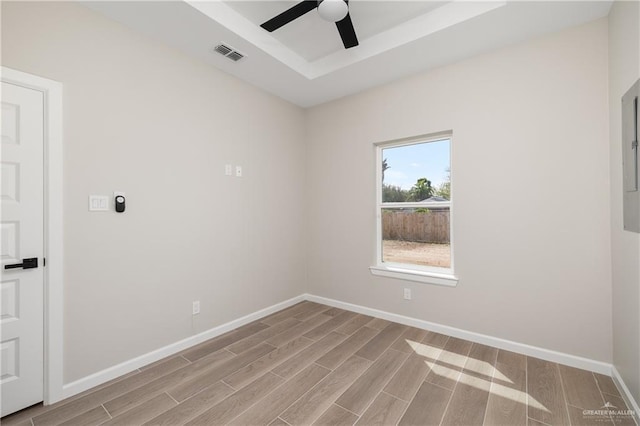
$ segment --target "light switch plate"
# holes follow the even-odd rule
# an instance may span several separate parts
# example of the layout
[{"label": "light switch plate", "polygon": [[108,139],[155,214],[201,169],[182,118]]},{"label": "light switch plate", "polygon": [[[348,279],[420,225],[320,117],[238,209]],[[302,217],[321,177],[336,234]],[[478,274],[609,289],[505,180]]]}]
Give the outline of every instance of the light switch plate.
[{"label": "light switch plate", "polygon": [[109,197],[105,195],[89,195],[89,211],[109,211]]},{"label": "light switch plate", "polygon": [[242,166],[236,166],[235,171],[236,178],[237,177],[242,177]]}]

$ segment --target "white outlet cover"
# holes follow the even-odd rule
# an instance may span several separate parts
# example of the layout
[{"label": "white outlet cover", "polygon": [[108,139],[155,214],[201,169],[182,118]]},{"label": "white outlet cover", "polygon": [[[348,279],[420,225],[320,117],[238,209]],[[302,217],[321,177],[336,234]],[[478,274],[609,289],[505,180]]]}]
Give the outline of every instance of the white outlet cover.
[{"label": "white outlet cover", "polygon": [[404,299],[409,300],[411,300],[412,296],[411,295],[411,289],[409,288],[405,288],[404,291]]},{"label": "white outlet cover", "polygon": [[232,165],[230,164],[226,164],[225,167],[225,175],[228,176],[232,176]]}]

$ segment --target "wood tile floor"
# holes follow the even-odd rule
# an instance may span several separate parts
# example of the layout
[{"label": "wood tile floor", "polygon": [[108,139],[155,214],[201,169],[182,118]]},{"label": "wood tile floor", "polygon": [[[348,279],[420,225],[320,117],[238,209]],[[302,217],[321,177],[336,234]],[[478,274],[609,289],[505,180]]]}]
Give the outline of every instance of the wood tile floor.
[{"label": "wood tile floor", "polygon": [[38,405],[1,419],[2,425],[223,425],[507,425],[636,425],[631,417],[585,415],[583,410],[600,410],[607,402],[625,411],[626,406],[610,377],[553,363],[311,302],[302,302],[81,394],[48,407]]}]

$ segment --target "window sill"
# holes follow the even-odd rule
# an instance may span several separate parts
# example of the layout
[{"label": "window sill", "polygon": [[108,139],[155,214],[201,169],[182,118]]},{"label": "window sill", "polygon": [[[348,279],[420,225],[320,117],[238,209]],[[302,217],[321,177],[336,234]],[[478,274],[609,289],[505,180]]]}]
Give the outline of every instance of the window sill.
[{"label": "window sill", "polygon": [[443,286],[456,287],[459,279],[454,275],[434,273],[394,267],[382,266],[371,266],[369,269],[373,275],[385,277],[418,282]]}]

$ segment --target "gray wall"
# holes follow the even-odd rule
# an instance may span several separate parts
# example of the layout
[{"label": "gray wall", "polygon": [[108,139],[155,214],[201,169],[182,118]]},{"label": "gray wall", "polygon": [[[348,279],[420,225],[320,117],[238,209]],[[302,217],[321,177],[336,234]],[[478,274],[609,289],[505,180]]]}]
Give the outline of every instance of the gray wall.
[{"label": "gray wall", "polygon": [[[308,110],[307,125],[309,137],[307,202],[311,226],[308,233],[308,280],[310,293],[597,360],[611,362],[611,293],[608,131],[607,48],[607,20],[602,19],[589,24],[399,81]],[[455,262],[460,281],[455,289],[371,276],[368,268],[375,260],[374,143],[453,129],[452,156],[452,218]],[[403,301],[403,286],[413,289],[413,301]]]},{"label": "gray wall", "polygon": [[[301,202],[304,189],[304,123],[302,110],[168,47],[152,41],[74,3],[2,2],[2,65],[63,82],[64,94],[65,340],[65,382],[69,382],[302,293],[305,276],[302,230],[305,211]],[[127,213],[88,213],[88,194],[110,194],[114,189],[127,192]],[[244,178],[223,176],[226,162],[244,166]],[[201,314],[192,320],[191,301],[201,300]]]},{"label": "gray wall", "polygon": [[621,107],[620,102],[622,96],[640,76],[640,2],[615,1],[609,16],[609,72],[611,197],[612,268],[613,286],[613,363],[625,381],[636,401],[640,401],[640,234],[623,231],[622,211]]}]

